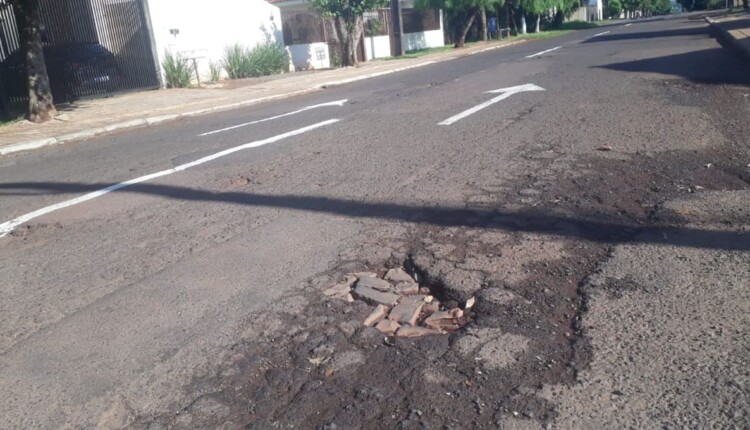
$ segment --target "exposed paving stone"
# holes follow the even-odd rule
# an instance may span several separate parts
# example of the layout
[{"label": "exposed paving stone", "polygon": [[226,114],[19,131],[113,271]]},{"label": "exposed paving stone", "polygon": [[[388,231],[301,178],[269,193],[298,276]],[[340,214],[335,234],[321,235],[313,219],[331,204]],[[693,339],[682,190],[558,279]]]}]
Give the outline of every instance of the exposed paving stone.
[{"label": "exposed paving stone", "polygon": [[324,295],[330,297],[344,297],[351,292],[351,286],[346,283],[340,283],[327,288],[323,293]]},{"label": "exposed paving stone", "polygon": [[420,289],[418,284],[412,281],[413,282],[401,282],[396,285],[395,289],[398,294],[405,295],[414,295],[418,294]]},{"label": "exposed paving stone", "polygon": [[387,292],[383,292],[364,286],[358,284],[353,291],[355,297],[371,304],[382,304],[392,306],[396,304],[399,300],[400,296],[396,294]]},{"label": "exposed paving stone", "polygon": [[384,277],[385,280],[387,280],[399,283],[402,282],[414,282],[414,280],[407,272],[400,268],[395,268],[388,271]]},{"label": "exposed paving stone", "polygon": [[460,328],[462,324],[459,318],[463,317],[463,310],[456,308],[449,310],[436,312],[427,317],[424,322],[427,326],[435,329],[452,330]]},{"label": "exposed paving stone", "polygon": [[396,337],[419,337],[424,336],[441,334],[441,331],[429,328],[422,327],[418,326],[411,326],[407,325],[400,327],[396,333]]},{"label": "exposed paving stone", "polygon": [[395,321],[388,319],[383,319],[374,327],[383,333],[390,335],[394,334],[401,327],[399,323]]},{"label": "exposed paving stone", "polygon": [[364,321],[364,325],[370,327],[376,324],[385,317],[388,313],[389,308],[381,304],[380,303]]},{"label": "exposed paving stone", "polygon": [[393,285],[387,281],[377,278],[366,277],[362,277],[357,281],[356,286],[359,287],[361,286],[371,288],[383,292],[389,292],[393,290]]},{"label": "exposed paving stone", "polygon": [[433,302],[425,303],[426,304],[422,308],[424,312],[428,314],[432,314],[439,311],[440,305],[440,303],[436,301],[431,301]]},{"label": "exposed paving stone", "polygon": [[407,301],[399,304],[392,309],[388,316],[388,319],[404,324],[415,325],[420,314],[423,304],[423,302],[413,301]]}]

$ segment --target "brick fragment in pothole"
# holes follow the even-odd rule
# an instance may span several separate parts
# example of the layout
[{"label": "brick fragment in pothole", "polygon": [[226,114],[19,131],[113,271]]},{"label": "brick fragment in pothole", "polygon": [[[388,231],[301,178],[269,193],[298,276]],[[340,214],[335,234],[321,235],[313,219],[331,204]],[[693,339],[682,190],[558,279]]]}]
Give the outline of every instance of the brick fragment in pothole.
[{"label": "brick fragment in pothole", "polygon": [[384,277],[384,279],[398,283],[401,282],[416,282],[407,272],[400,268],[395,268],[388,271]]},{"label": "brick fragment in pothole", "polygon": [[388,319],[384,319],[376,324],[375,328],[381,332],[385,334],[391,335],[395,333],[402,326],[395,321]]},{"label": "brick fragment in pothole", "polygon": [[363,277],[358,279],[356,286],[362,286],[374,289],[383,292],[389,292],[393,291],[394,287],[390,282],[377,278]]},{"label": "brick fragment in pothole", "polygon": [[425,314],[430,315],[440,310],[440,304],[437,300],[433,300],[429,302],[426,302],[422,309],[422,310]]},{"label": "brick fragment in pothole", "polygon": [[405,326],[400,327],[396,333],[396,337],[417,337],[442,334],[439,330],[417,326],[403,325]]},{"label": "brick fragment in pothole", "polygon": [[369,287],[363,286],[358,284],[355,288],[353,292],[354,297],[373,305],[381,304],[391,306],[395,305],[399,300],[400,296],[396,294],[387,292],[382,292]]},{"label": "brick fragment in pothole", "polygon": [[389,308],[381,304],[379,304],[364,321],[364,325],[369,327],[373,326],[383,319],[388,314]]},{"label": "brick fragment in pothole", "polygon": [[418,284],[412,281],[413,282],[399,282],[395,287],[396,293],[403,295],[414,295],[418,294],[420,289]]},{"label": "brick fragment in pothole", "polygon": [[431,328],[445,330],[455,330],[461,327],[465,321],[460,320],[463,316],[463,310],[456,308],[449,310],[436,312],[427,317],[424,322],[425,325]]},{"label": "brick fragment in pothole", "polygon": [[346,299],[350,292],[352,287],[358,278],[351,276],[346,276],[344,281],[338,283],[330,287],[323,291],[323,294],[328,297],[330,297]]},{"label": "brick fragment in pothole", "polygon": [[388,319],[398,322],[402,324],[416,325],[419,316],[424,302],[414,301],[406,301],[402,301],[402,302],[394,307],[388,315]]}]

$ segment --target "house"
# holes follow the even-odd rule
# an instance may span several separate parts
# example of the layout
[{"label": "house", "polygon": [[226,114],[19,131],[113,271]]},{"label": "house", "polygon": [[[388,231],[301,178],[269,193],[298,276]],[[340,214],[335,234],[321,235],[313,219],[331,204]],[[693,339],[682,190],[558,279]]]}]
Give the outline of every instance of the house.
[{"label": "house", "polygon": [[279,8],[263,0],[213,0],[208,3],[201,0],[148,0],[155,53],[159,65],[165,52],[178,53],[191,60],[195,59],[199,74],[205,81],[209,77],[209,63],[219,63],[222,58],[227,45],[238,43],[251,47],[268,42],[282,43],[281,18]]},{"label": "house", "polygon": [[598,21],[604,19],[604,5],[602,0],[581,0],[579,6],[565,21]]},{"label": "house", "polygon": [[[188,58],[203,79],[208,77],[209,63],[221,61],[225,46],[235,43],[251,46],[267,42],[283,43],[280,9],[262,0],[214,0],[207,2],[200,0],[40,0],[41,30],[45,55],[53,96],[57,102],[68,102],[84,97],[97,96],[127,91],[158,88],[161,82],[161,65],[165,52],[178,53]],[[25,105],[26,97],[23,60],[19,49],[18,28],[11,8],[7,7],[9,0],[0,0],[0,108],[7,113]]]},{"label": "house", "polygon": [[[317,13],[311,10],[306,0],[276,0],[272,3],[280,8],[284,42],[290,55],[292,65],[295,70],[304,70],[334,67],[340,64],[340,46],[332,20],[319,17]],[[401,0],[403,28],[403,51],[409,51],[444,46],[443,19],[442,11],[436,10],[421,11],[414,9],[412,0]],[[380,9],[372,12],[365,13],[363,17],[365,29],[359,47],[360,51],[358,55],[360,59],[367,60],[392,56],[394,51],[391,24],[391,9]]]}]

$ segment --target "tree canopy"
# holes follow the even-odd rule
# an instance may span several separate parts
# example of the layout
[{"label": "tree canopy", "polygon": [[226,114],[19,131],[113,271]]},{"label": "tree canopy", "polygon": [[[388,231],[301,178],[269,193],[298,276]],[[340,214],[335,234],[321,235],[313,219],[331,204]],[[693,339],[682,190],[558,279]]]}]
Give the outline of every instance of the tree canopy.
[{"label": "tree canopy", "polygon": [[388,0],[309,0],[311,8],[322,16],[334,18],[335,24],[335,28],[338,38],[341,43],[342,59],[343,66],[351,66],[356,65],[359,61],[357,54],[360,39],[364,28],[362,20],[362,15],[366,12],[384,7],[388,4]]},{"label": "tree canopy", "polygon": [[457,47],[463,46],[465,41],[466,36],[478,12],[483,9],[488,10],[492,10],[497,7],[503,7],[505,0],[415,0],[415,7],[419,9],[443,9],[447,17],[447,23],[454,37],[454,42]]}]

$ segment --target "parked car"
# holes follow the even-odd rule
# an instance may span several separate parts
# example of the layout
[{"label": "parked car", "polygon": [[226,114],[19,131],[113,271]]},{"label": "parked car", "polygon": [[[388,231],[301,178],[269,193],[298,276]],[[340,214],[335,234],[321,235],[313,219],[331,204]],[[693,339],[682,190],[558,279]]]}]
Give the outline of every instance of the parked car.
[{"label": "parked car", "polygon": [[[122,80],[122,74],[117,66],[115,55],[99,43],[82,43],[78,44],[44,46],[44,53],[53,94],[56,100],[62,102],[72,101],[81,97],[109,93],[117,90]],[[16,51],[0,63],[0,79],[4,82],[13,82],[17,84],[5,86],[10,89],[6,97],[11,98],[26,96],[26,86],[23,59],[20,52]]]}]

